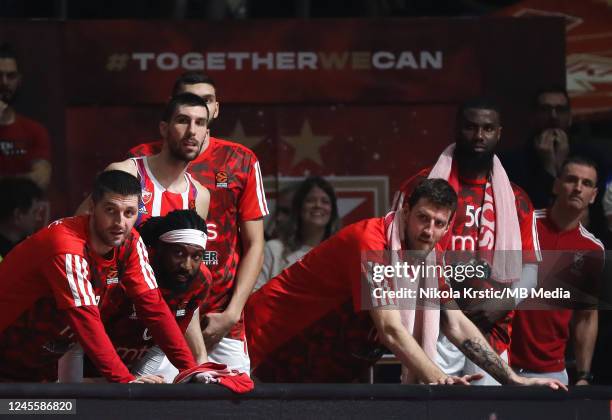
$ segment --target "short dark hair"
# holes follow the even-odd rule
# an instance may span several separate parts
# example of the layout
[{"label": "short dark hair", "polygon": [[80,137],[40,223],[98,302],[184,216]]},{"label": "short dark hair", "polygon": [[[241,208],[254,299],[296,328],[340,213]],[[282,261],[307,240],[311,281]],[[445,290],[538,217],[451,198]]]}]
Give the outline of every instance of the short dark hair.
[{"label": "short dark hair", "polygon": [[553,85],[538,89],[533,97],[533,104],[536,108],[539,104],[539,97],[544,94],[549,93],[558,93],[563,95],[566,99],[568,104],[568,109],[570,106],[570,98],[566,88],[561,85]]},{"label": "short dark hair", "polygon": [[457,110],[456,117],[457,120],[461,119],[464,115],[465,111],[469,109],[482,109],[495,111],[498,115],[498,116],[501,123],[501,109],[497,103],[491,99],[483,96],[484,97],[477,97],[471,98],[465,101],[460,104]]},{"label": "short dark hair", "polygon": [[185,85],[202,84],[208,84],[212,86],[217,91],[216,84],[212,78],[206,74],[202,72],[198,71],[189,71],[180,75],[176,80],[173,86],[172,91],[172,95],[175,96],[179,94],[182,90]]},{"label": "short dark hair", "polygon": [[165,107],[162,116],[162,120],[166,122],[170,122],[174,113],[179,106],[200,106],[206,108],[207,120],[210,120],[210,112],[207,105],[206,101],[200,97],[194,94],[190,93],[182,93],[172,97]]},{"label": "short dark hair", "polygon": [[198,215],[194,210],[175,210],[162,217],[153,217],[148,220],[138,228],[140,234],[144,242],[148,246],[156,246],[161,235],[172,230],[183,229],[197,229],[207,234],[207,228],[205,220]]},{"label": "short dark hair", "polygon": [[18,56],[16,51],[10,44],[5,42],[5,43],[0,44],[0,58],[3,59],[13,59],[19,64]]},{"label": "short dark hair", "polygon": [[35,200],[41,200],[44,196],[42,189],[30,179],[26,178],[8,177],[0,179],[0,193],[2,196],[2,200],[0,200],[0,221],[8,220],[13,214],[16,209],[25,212],[31,208]]},{"label": "short dark hair", "polygon": [[597,178],[599,172],[597,163],[592,159],[585,156],[577,155],[571,155],[563,162],[560,168],[559,172],[559,176],[564,173],[565,168],[570,164],[574,164],[581,165],[593,168],[596,173]]},{"label": "short dark hair", "polygon": [[455,212],[457,205],[457,194],[451,186],[446,180],[439,178],[426,178],[417,185],[411,194],[408,200],[408,204],[412,209],[420,199],[425,199],[437,206],[450,209],[451,211],[451,216]]},{"label": "short dark hair", "polygon": [[126,172],[118,170],[102,171],[96,178],[91,196],[94,203],[96,203],[100,201],[106,193],[112,193],[124,196],[136,195],[140,198],[142,187],[138,179],[134,176]]}]

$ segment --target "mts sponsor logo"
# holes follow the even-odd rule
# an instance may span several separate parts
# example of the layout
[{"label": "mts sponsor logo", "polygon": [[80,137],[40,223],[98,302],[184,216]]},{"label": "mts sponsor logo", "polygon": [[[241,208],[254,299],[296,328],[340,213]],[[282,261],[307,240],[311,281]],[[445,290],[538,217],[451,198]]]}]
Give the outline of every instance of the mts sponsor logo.
[{"label": "mts sponsor logo", "polygon": [[146,345],[140,348],[136,348],[118,347],[116,350],[119,356],[124,362],[129,363],[142,359],[146,352],[149,350],[150,346]]},{"label": "mts sponsor logo", "polygon": [[421,51],[352,51],[330,52],[297,51],[291,52],[190,52],[183,54],[168,52],[155,53],[150,52],[114,53],[108,56],[106,66],[107,71],[122,71],[133,66],[140,71],[149,71],[153,70],[170,71],[178,69],[191,70],[223,71],[228,70],[248,70],[252,71],[265,70],[297,71],[320,70],[419,70],[424,69],[439,70],[443,68],[444,56],[442,51],[419,50]]}]

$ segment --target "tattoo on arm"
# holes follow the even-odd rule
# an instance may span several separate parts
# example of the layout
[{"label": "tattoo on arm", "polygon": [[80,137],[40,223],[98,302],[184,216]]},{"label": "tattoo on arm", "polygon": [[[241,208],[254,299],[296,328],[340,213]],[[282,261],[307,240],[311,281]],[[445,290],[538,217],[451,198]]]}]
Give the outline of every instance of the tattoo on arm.
[{"label": "tattoo on arm", "polygon": [[461,345],[463,351],[467,357],[483,369],[502,384],[506,384],[510,381],[511,373],[510,368],[495,352],[486,341],[476,337],[464,341]]}]

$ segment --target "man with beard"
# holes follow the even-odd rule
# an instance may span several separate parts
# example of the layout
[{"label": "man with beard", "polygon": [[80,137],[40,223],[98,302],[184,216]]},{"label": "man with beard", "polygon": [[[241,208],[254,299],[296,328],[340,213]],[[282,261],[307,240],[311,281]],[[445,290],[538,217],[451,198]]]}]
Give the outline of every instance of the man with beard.
[{"label": "man with beard", "polygon": [[[510,182],[494,151],[500,139],[502,130],[499,108],[486,98],[477,98],[466,102],[459,107],[456,118],[456,143],[449,145],[432,168],[424,169],[403,183],[394,200],[394,209],[401,209],[405,199],[423,178],[442,178],[447,180],[458,194],[458,207],[451,227],[440,243],[442,250],[458,252],[447,253],[447,262],[462,265],[484,264],[491,269],[486,279],[470,278],[460,282],[449,279],[451,287],[456,290],[500,290],[520,283],[527,285],[535,284],[537,273],[536,256],[534,252],[526,252],[521,260],[521,251],[534,251],[534,229],[533,208],[527,195],[518,187]],[[514,301],[457,299],[459,306],[480,329],[498,354],[507,361]],[[444,371],[449,374],[484,372],[470,361],[445,337],[441,336],[438,342],[438,362]],[[483,385],[499,383],[486,374],[484,379],[476,383]]]},{"label": "man with beard", "polygon": [[[140,225],[151,217],[162,216],[173,210],[180,209],[194,209],[203,219],[207,216],[210,199],[210,193],[186,171],[190,162],[198,156],[203,146],[208,130],[209,112],[205,101],[196,95],[185,93],[173,97],[166,106],[159,127],[164,142],[160,152],[152,156],[133,158],[110,164],[105,170],[121,170],[137,177],[141,184],[142,196],[138,211],[138,219],[135,225]],[[87,203],[87,199],[80,207],[77,213],[84,213]]]},{"label": "man with beard", "polygon": [[519,375],[529,377],[553,376],[567,385],[568,376],[565,366],[566,347],[570,336],[570,322],[573,327],[572,332],[577,375],[574,381],[574,385],[588,385],[592,383],[591,364],[598,328],[598,312],[596,306],[601,281],[605,255],[604,245],[580,223],[584,214],[595,200],[597,193],[597,171],[595,163],[586,158],[572,156],[562,166],[553,187],[555,198],[553,205],[547,209],[536,210],[537,237],[543,251],[550,251],[544,255],[540,270],[539,286],[549,290],[562,287],[572,293],[572,308],[562,307],[567,305],[549,305],[549,310],[517,310],[513,323],[511,351],[511,365],[518,370]]},{"label": "man with beard", "polygon": [[[211,270],[213,277],[213,288],[211,292],[212,307],[209,313],[202,312],[203,335],[211,358],[248,374],[250,369],[246,345],[242,313],[244,305],[254,286],[262,266],[264,250],[263,218],[268,212],[259,161],[253,152],[241,144],[207,135],[201,153],[189,166],[188,172],[210,191],[212,197],[207,222],[209,237],[209,248],[205,254],[205,263]],[[212,120],[218,117],[220,107],[215,82],[202,72],[193,71],[182,74],[176,81],[172,91],[173,96],[188,92],[199,96],[207,102]],[[131,156],[155,155],[164,147],[162,142],[140,144],[129,151]]]},{"label": "man with beard", "polygon": [[122,171],[106,171],[97,176],[92,195],[92,207],[89,215],[60,219],[19,244],[0,265],[0,379],[4,381],[30,382],[34,381],[53,380],[57,371],[56,362],[77,340],[102,375],[110,382],[161,382],[161,378],[153,375],[135,378],[124,365],[114,349],[101,321],[98,306],[104,306],[115,288],[123,288],[134,304],[139,317],[144,321],[155,340],[173,362],[183,371],[197,365],[158,288],[145,247],[139,235],[133,228],[138,212],[140,185],[136,178]]},{"label": "man with beard", "polygon": [[[204,251],[206,247],[206,222],[192,210],[175,210],[165,216],[152,218],[139,227],[140,234],[149,251],[150,259],[163,297],[187,341],[196,361],[200,364],[208,361],[200,326],[199,313],[200,308],[206,310],[208,297],[211,285],[211,276],[209,270],[202,264]],[[145,323],[140,319],[130,298],[122,288],[116,288],[100,308],[102,319],[109,337],[123,362],[134,375],[155,374],[162,361],[163,354],[152,337]],[[83,375],[83,350],[77,347],[64,355],[60,361],[58,376],[60,382],[81,382]],[[99,375],[90,363],[85,363],[85,377],[95,377]],[[165,377],[167,382],[171,382],[175,377]]]},{"label": "man with beard", "polygon": [[[450,297],[422,300],[417,297],[382,295],[383,291],[397,292],[409,287],[416,292],[423,288],[450,291],[437,275],[416,275],[410,278],[401,274],[385,274],[389,269],[402,261],[415,267],[429,260],[433,249],[446,232],[457,204],[457,195],[446,181],[439,179],[425,179],[417,185],[401,210],[389,213],[386,217],[367,219],[348,226],[312,250],[302,259],[283,271],[251,296],[246,309],[248,339],[254,375],[264,382],[356,382],[382,355],[381,344],[390,349],[411,373],[403,378],[404,383],[468,384],[482,375],[476,374],[461,377],[443,373],[431,360],[435,352],[439,327],[472,360],[504,384],[531,385],[546,385],[554,389],[564,388],[557,380],[520,378],[498,356],[475,326],[456,306]],[[376,278],[376,266],[384,268],[384,278]]]},{"label": "man with beard", "polygon": [[19,71],[17,56],[14,50],[7,44],[1,44],[0,49],[0,176],[24,176],[29,178],[44,190],[49,184],[51,176],[51,147],[48,132],[41,124],[15,112],[13,105],[22,79]]}]

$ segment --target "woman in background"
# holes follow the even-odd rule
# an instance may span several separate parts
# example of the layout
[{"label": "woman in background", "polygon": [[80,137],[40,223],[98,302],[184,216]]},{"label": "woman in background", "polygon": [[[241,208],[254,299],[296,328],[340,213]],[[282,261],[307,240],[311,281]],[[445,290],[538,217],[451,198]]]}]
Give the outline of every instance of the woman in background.
[{"label": "woman in background", "polygon": [[266,242],[264,254],[264,261],[262,269],[255,286],[254,291],[258,289],[286,268],[300,259],[313,248],[336,232],[339,227],[339,220],[336,195],[332,185],[321,177],[314,176],[306,179],[298,187],[293,198],[290,220],[279,233],[279,239],[274,239]]}]

